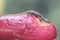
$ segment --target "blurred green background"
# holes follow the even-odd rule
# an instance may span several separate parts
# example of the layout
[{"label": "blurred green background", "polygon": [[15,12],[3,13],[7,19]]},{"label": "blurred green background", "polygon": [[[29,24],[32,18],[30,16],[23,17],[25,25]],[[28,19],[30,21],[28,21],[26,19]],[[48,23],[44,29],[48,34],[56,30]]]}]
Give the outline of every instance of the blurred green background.
[{"label": "blurred green background", "polygon": [[8,14],[12,14],[15,13],[15,14],[21,12],[29,10],[34,10],[40,12],[44,17],[48,19],[56,26],[57,32],[57,36],[56,40],[60,40],[60,0],[0,0],[0,16]]}]

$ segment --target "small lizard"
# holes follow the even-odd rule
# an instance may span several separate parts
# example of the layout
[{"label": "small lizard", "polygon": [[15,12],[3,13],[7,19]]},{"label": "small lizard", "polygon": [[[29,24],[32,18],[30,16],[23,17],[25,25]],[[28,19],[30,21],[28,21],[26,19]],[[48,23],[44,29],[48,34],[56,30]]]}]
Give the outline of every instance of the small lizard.
[{"label": "small lizard", "polygon": [[40,19],[40,22],[42,20],[46,22],[49,22],[50,24],[50,21],[42,16],[40,13],[32,10],[30,10],[25,12],[31,13],[31,15],[35,15],[36,17]]}]

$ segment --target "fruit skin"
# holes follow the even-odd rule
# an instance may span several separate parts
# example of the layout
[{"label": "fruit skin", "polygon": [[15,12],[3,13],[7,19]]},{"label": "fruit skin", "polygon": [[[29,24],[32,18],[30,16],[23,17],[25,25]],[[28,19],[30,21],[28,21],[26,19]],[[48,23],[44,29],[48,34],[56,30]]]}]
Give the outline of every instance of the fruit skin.
[{"label": "fruit skin", "polygon": [[45,20],[39,16],[37,15],[39,14],[33,15],[37,12],[33,11],[34,12],[30,11],[25,11],[27,12],[24,12],[17,14],[8,15],[0,17],[0,40],[54,40],[56,37],[57,33],[56,29],[53,24]]}]

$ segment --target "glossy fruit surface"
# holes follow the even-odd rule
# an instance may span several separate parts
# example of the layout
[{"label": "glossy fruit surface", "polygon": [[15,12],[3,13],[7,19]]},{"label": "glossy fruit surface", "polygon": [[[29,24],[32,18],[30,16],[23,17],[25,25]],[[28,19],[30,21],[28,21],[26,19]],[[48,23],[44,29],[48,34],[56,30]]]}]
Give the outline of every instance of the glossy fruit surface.
[{"label": "glossy fruit surface", "polygon": [[16,14],[8,15],[0,17],[0,40],[54,40],[56,37],[56,33],[57,35],[56,30],[53,24],[49,22],[42,20],[41,19],[43,18],[39,17],[38,17],[37,13],[35,16],[33,11],[32,13],[30,12],[24,12],[22,13]]}]

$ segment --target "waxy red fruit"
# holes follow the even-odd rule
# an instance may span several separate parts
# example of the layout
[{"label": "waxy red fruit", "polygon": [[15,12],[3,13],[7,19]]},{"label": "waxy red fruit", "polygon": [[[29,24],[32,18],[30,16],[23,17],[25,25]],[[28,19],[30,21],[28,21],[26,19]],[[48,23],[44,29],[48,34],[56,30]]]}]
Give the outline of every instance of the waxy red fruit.
[{"label": "waxy red fruit", "polygon": [[27,12],[23,12],[18,14],[14,14],[3,16],[0,17],[0,40],[54,40],[56,37],[56,33],[57,35],[56,30],[56,29],[52,23],[51,23],[47,20],[42,17],[38,12],[32,11],[25,11]]}]

